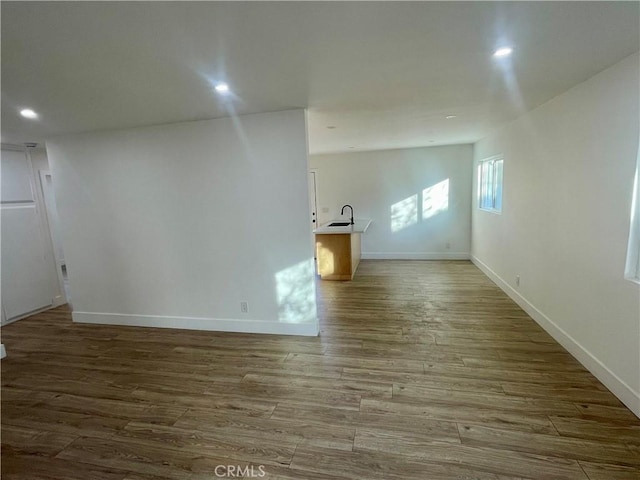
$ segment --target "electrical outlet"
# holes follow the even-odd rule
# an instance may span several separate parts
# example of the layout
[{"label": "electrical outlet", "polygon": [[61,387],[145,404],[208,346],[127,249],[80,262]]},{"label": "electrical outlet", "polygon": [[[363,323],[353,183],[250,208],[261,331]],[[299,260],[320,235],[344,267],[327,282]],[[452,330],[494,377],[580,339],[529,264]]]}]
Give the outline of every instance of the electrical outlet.
[{"label": "electrical outlet", "polygon": [[450,242],[447,242],[445,246],[447,250],[450,250],[451,246]]},{"label": "electrical outlet", "polygon": [[248,313],[248,302],[241,302],[240,306],[241,308],[241,312],[244,313]]},{"label": "electrical outlet", "polygon": [[516,286],[520,286],[520,277],[518,274],[516,277]]}]

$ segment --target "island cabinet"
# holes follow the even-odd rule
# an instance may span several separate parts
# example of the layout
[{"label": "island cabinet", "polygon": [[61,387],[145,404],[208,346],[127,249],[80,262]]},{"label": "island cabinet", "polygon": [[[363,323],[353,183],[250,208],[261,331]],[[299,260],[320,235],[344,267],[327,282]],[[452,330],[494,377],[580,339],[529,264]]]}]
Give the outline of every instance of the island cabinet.
[{"label": "island cabinet", "polygon": [[314,231],[316,247],[317,269],[322,280],[349,280],[353,279],[361,257],[361,234],[365,233],[371,223],[370,219],[356,219],[353,225],[345,225],[339,221],[333,221],[321,226]]},{"label": "island cabinet", "polygon": [[351,233],[349,234],[316,234],[316,253],[318,265],[318,272],[322,280],[351,280],[355,274],[357,268],[360,261],[361,251],[361,237],[360,233]]}]

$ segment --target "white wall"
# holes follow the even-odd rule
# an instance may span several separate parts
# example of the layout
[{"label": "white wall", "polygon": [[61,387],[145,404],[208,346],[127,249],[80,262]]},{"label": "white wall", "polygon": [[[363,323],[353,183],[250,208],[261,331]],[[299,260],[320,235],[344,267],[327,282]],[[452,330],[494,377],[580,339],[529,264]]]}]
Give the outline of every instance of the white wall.
[{"label": "white wall", "polygon": [[[314,335],[318,332],[309,224],[307,174],[307,140],[305,111],[299,110],[125,130],[64,136],[46,142],[52,166],[76,321],[254,332]],[[240,303],[247,301],[249,313],[241,313]]]},{"label": "white wall", "polygon": [[471,233],[471,191],[472,145],[453,146],[407,149],[310,156],[311,167],[317,170],[319,220],[321,224],[340,217],[341,205],[350,204],[354,207],[356,218],[371,218],[373,223],[362,237],[363,258],[433,259],[440,258],[469,258]]},{"label": "white wall", "polygon": [[[629,220],[639,129],[639,63],[635,54],[511,123],[475,145],[475,161],[500,153],[504,154],[504,194],[502,215],[477,210],[477,198],[474,193],[472,253],[476,262],[506,291],[640,417],[640,286],[624,279],[625,259],[629,229]],[[515,276],[520,274],[521,284],[516,288]]]}]

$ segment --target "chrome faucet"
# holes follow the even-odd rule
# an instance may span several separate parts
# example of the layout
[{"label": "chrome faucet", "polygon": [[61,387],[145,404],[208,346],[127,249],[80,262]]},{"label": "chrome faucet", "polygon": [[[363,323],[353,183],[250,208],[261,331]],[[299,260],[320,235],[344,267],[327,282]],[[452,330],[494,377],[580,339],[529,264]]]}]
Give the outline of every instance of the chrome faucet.
[{"label": "chrome faucet", "polygon": [[347,204],[343,206],[341,210],[341,215],[344,215],[344,209],[347,207],[349,207],[351,211],[351,215],[350,220],[351,225],[354,225],[353,207],[350,205]]}]

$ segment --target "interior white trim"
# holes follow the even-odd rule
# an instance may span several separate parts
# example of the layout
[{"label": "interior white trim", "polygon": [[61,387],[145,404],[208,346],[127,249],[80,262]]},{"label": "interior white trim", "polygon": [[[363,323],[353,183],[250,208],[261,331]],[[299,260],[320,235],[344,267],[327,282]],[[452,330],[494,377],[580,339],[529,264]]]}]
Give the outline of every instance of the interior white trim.
[{"label": "interior white trim", "polygon": [[237,319],[224,319],[193,317],[180,317],[149,315],[120,314],[112,313],[83,312],[72,312],[73,322],[86,323],[134,326],[162,328],[168,328],[192,330],[217,331],[244,333],[253,333],[287,335],[315,336],[319,334],[318,322],[297,324],[293,323],[283,323],[275,321],[268,321]]},{"label": "interior white trim", "polygon": [[57,247],[54,242],[52,220],[51,213],[47,204],[45,192],[46,175],[52,175],[50,170],[38,170],[39,196],[41,194],[43,210],[44,210],[43,221],[46,222],[46,228],[53,255],[58,283],[58,288],[59,294],[53,298],[53,306],[54,308],[67,303],[66,293],[64,286],[64,279],[62,271],[62,267],[65,263],[59,257]]},{"label": "interior white trim", "polygon": [[636,392],[605,365],[551,319],[532,304],[489,267],[475,256],[471,254],[471,261],[528,314],[546,331],[613,393],[637,416],[640,417],[640,392]]},{"label": "interior white trim", "polygon": [[5,346],[2,344],[0,344],[0,359],[2,359],[6,357],[7,356]]},{"label": "interior white trim", "polygon": [[441,252],[364,252],[360,255],[362,259],[389,260],[470,260],[470,254],[465,252],[451,252],[447,253]]}]

